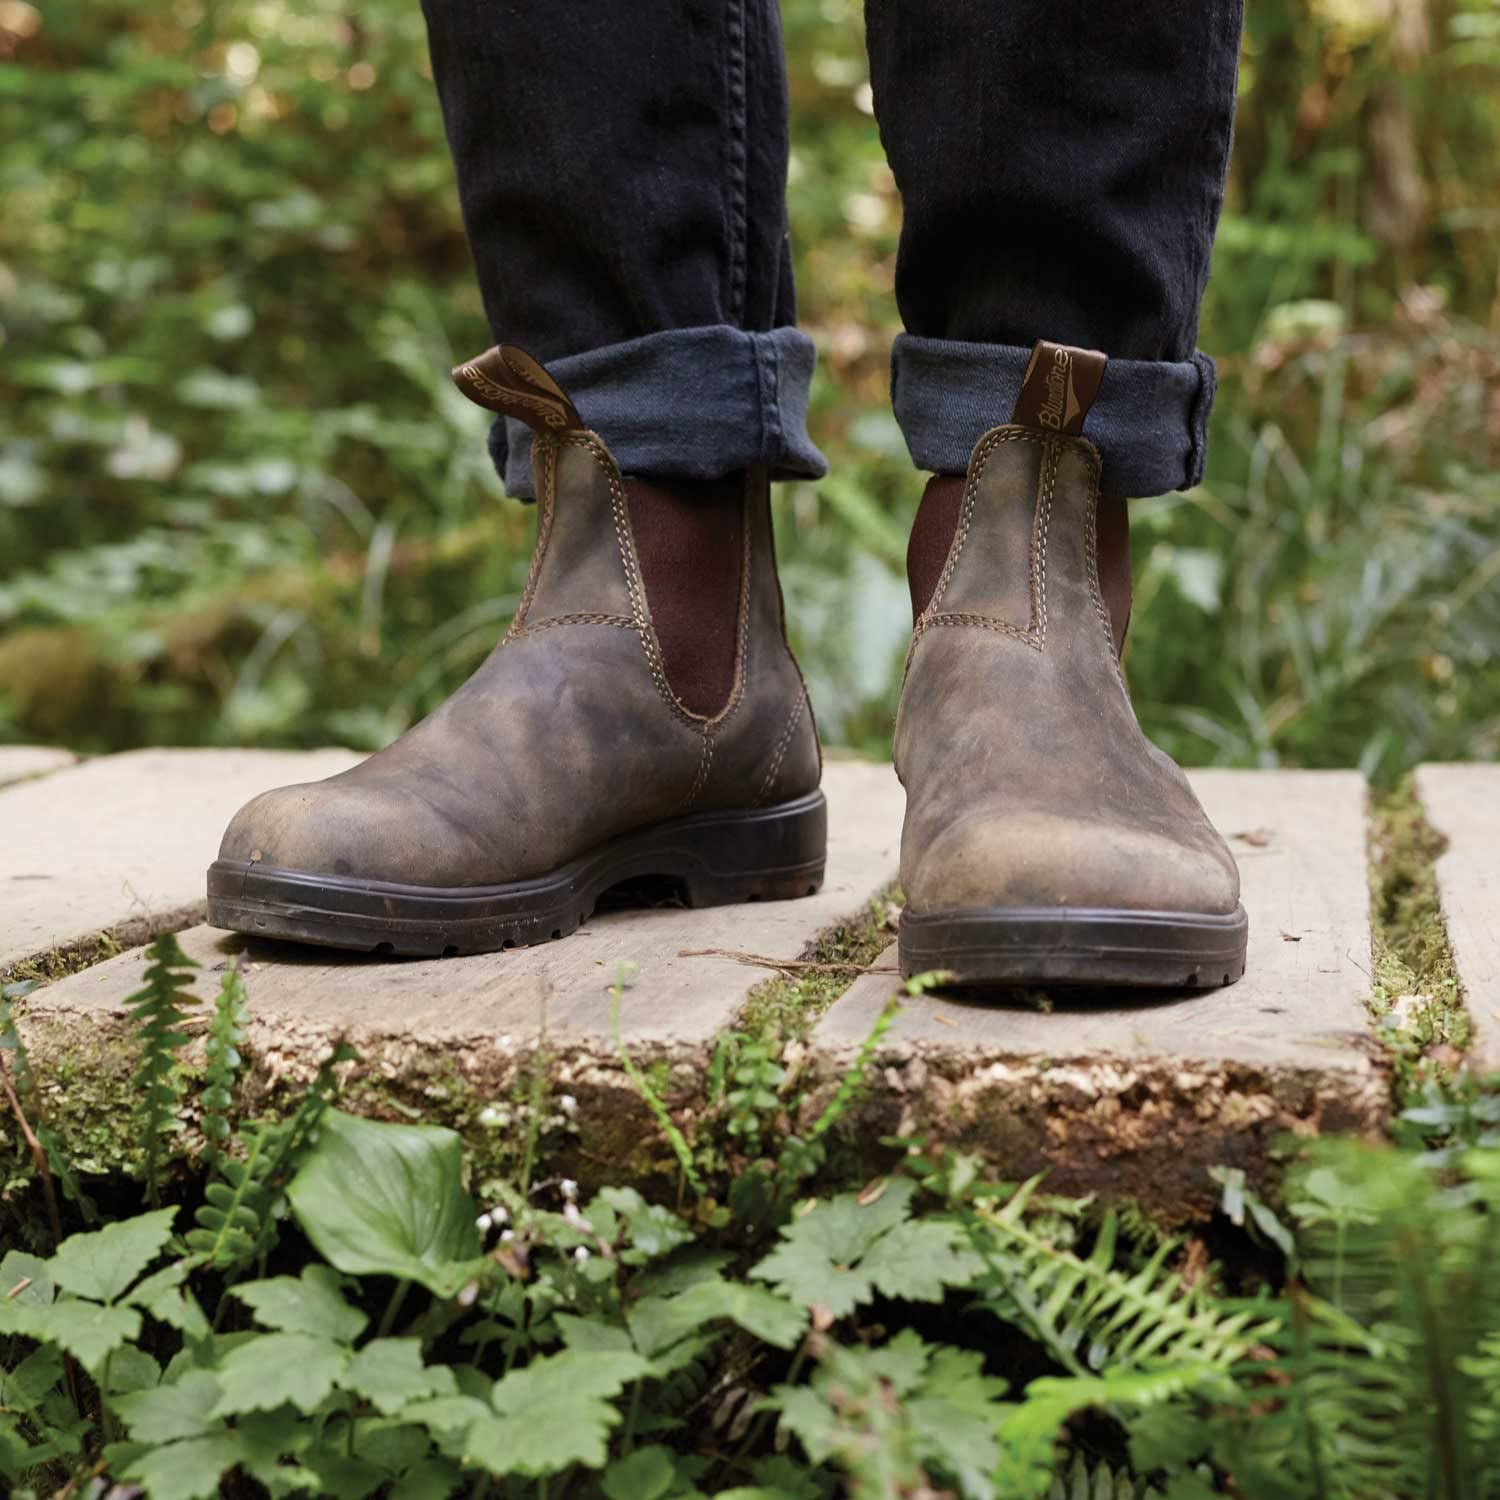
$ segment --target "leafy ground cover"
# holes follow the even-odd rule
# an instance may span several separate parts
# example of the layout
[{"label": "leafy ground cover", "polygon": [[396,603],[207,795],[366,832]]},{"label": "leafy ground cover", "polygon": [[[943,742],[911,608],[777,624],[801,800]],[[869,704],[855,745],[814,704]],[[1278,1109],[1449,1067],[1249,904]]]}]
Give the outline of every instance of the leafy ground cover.
[{"label": "leafy ground cover", "polygon": [[[0,17],[0,737],[106,750],[147,743],[381,744],[432,706],[479,662],[513,607],[530,542],[529,512],[502,498],[484,455],[483,418],[445,385],[448,365],[488,343],[461,233],[417,7],[405,0],[280,1],[11,0]],[[1497,271],[1500,28],[1488,0],[1267,0],[1250,8],[1234,169],[1202,333],[1223,374],[1208,482],[1197,491],[1135,507],[1138,593],[1129,673],[1148,731],[1189,763],[1360,765],[1387,786],[1419,759],[1491,757],[1500,749]],[[834,463],[825,483],[783,487],[776,504],[793,626],[828,740],[885,755],[908,617],[900,564],[918,487],[885,404],[898,200],[878,145],[854,0],[786,0],[796,145],[789,190],[804,320],[822,352],[811,425]]]},{"label": "leafy ground cover", "polygon": [[[989,1178],[982,1163],[926,1138],[903,1141],[899,1169],[852,1192],[822,1180],[823,1144],[861,1088],[863,1059],[804,1139],[787,1134],[788,1109],[758,1052],[730,1062],[731,1102],[717,1143],[674,1134],[683,1172],[673,1205],[613,1186],[584,1201],[573,1182],[520,1173],[475,1182],[458,1136],[437,1126],[369,1121],[337,1107],[348,1054],[334,1052],[296,1105],[277,1119],[244,1119],[237,1103],[247,1000],[233,969],[206,1014],[194,1014],[181,950],[163,936],[133,1007],[138,1050],[137,1182],[146,1204],[77,1174],[47,1125],[45,1100],[12,1017],[0,1023],[10,1112],[24,1126],[37,1175],[31,1244],[0,1259],[0,1472],[16,1494],[189,1500],[224,1495],[720,1497],[756,1500],[1146,1496],[1343,1497],[1488,1496],[1500,1481],[1500,1320],[1490,1227],[1500,1203],[1500,1139],[1483,1118],[1407,1111],[1408,1148],[1325,1142],[1293,1149],[1278,1212],[1225,1170],[1221,1218],[1184,1242],[1163,1237],[1146,1220]],[[182,1066],[189,1028],[207,1028],[206,1065]]]}]

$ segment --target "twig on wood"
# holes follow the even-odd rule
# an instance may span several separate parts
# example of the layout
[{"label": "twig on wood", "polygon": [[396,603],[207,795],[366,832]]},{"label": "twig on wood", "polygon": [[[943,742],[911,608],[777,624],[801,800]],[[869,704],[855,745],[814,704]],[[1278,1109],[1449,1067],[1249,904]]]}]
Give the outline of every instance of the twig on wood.
[{"label": "twig on wood", "polygon": [[896,966],[866,965],[850,961],[821,961],[785,960],[724,948],[706,948],[694,950],[679,950],[678,957],[718,956],[732,959],[747,966],[768,968],[788,972],[813,972],[865,974],[876,973],[898,973]]}]

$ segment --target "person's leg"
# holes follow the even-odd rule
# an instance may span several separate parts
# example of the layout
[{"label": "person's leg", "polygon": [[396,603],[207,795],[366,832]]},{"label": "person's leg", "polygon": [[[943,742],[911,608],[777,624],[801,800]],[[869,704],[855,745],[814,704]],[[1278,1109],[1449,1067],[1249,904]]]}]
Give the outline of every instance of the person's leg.
[{"label": "person's leg", "polygon": [[896,764],[909,793],[901,875],[908,902],[900,939],[905,971],[943,967],[974,983],[1201,984],[1228,983],[1243,971],[1246,926],[1233,859],[1175,766],[1140,734],[1118,664],[1130,607],[1126,498],[1194,485],[1201,476],[1214,369],[1193,347],[1232,134],[1241,0],[1155,0],[1116,9],[1050,0],[866,0],[876,111],[905,210],[895,289],[907,330],[893,350],[893,404],[917,466],[933,472],[913,528],[908,564],[916,625],[896,730]]},{"label": "person's leg", "polygon": [[665,876],[691,905],[810,894],[822,880],[826,824],[817,739],[805,690],[785,640],[770,527],[769,477],[822,471],[803,426],[813,347],[794,327],[784,200],[787,142],[785,81],[775,0],[634,0],[581,6],[426,0],[435,69],[470,237],[497,346],[454,370],[461,391],[497,415],[492,445],[511,494],[537,496],[538,541],[525,591],[504,639],[456,694],[394,744],[340,777],[259,797],[233,819],[209,876],[209,921],[238,931],[404,953],[488,950],[572,933],[606,888]]},{"label": "person's leg", "polygon": [[[628,473],[664,479],[711,479],[763,463],[774,472],[816,476],[824,466],[805,431],[806,396],[813,364],[812,342],[797,330],[785,211],[788,134],[785,70],[776,0],[647,0],[595,5],[511,5],[489,0],[424,0],[433,66],[479,281],[496,342],[516,343],[546,363]],[[498,424],[491,444],[511,494],[530,495],[530,430],[512,419]]]},{"label": "person's leg", "polygon": [[1222,196],[1232,130],[1243,0],[1147,0],[1122,7],[1053,0],[866,0],[875,111],[904,206],[895,291],[906,329],[892,357],[894,406],[919,469],[962,474],[978,436],[1011,412],[1035,338],[1100,349],[1112,362],[1090,419],[1090,435],[1104,458],[1106,489],[1116,495],[1146,496],[1189,486],[1201,479],[1214,367],[1194,350],[1198,318]]}]

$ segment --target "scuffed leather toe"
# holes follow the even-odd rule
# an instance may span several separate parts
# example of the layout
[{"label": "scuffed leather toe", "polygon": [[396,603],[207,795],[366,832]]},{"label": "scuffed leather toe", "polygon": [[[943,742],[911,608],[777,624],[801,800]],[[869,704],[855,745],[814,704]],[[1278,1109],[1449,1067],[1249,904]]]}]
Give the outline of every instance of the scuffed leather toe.
[{"label": "scuffed leather toe", "polygon": [[1183,843],[1179,830],[1156,829],[1145,825],[1036,812],[1018,813],[987,806],[959,816],[926,841],[908,841],[920,851],[902,880],[911,910],[924,913],[969,908],[1056,908],[1128,910],[1224,915],[1234,912],[1239,899],[1239,877],[1232,856],[1206,820],[1191,843]]},{"label": "scuffed leather toe", "polygon": [[294,872],[438,887],[459,885],[486,855],[471,835],[426,801],[393,787],[380,787],[336,777],[324,782],[287,786],[257,796],[234,816],[221,842],[220,859]]}]

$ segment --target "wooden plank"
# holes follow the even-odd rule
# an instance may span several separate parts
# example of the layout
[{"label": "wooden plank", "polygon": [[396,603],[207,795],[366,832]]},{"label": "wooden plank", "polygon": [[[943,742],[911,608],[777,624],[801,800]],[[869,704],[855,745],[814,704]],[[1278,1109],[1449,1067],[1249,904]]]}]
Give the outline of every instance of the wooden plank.
[{"label": "wooden plank", "polygon": [[38,777],[74,764],[78,758],[73,752],[61,748],[22,746],[0,746],[0,786]]},{"label": "wooden plank", "polygon": [[175,926],[202,917],[206,868],[216,854],[224,828],[239,806],[260,792],[284,783],[319,778],[342,770],[357,758],[341,749],[315,752],[148,750],[97,759],[0,791],[0,972],[25,958],[72,946],[102,932],[147,933],[169,917]]},{"label": "wooden plank", "polygon": [[1428,821],[1449,843],[1435,864],[1440,905],[1471,1022],[1470,1066],[1483,1074],[1500,1072],[1500,766],[1476,764],[1425,765],[1416,772],[1416,788]]},{"label": "wooden plank", "polygon": [[[579,932],[559,942],[489,955],[401,961],[253,940],[199,926],[178,935],[185,952],[212,972],[242,950],[248,954],[247,988],[266,1042],[293,1027],[325,1034],[409,1038],[433,1046],[521,1048],[533,1045],[544,1013],[548,1037],[564,1041],[584,1038],[612,1048],[609,991],[622,964],[635,966],[621,1006],[621,1032],[631,1040],[689,1045],[707,1042],[733,1023],[750,990],[767,975],[722,955],[681,957],[684,949],[726,948],[794,960],[831,924],[858,913],[896,874],[903,799],[890,766],[858,762],[830,763],[823,778],[830,809],[830,852],[825,886],[814,898],[697,910],[661,909],[598,914]],[[110,1012],[139,982],[145,956],[137,950],[96,966],[39,991],[27,1005],[33,1025],[51,1015]]]},{"label": "wooden plank", "polygon": [[[996,1152],[1018,1173],[1050,1168],[1063,1190],[1104,1190],[1203,1205],[1214,1191],[1205,1169],[1217,1163],[1260,1166],[1275,1133],[1375,1126],[1386,1108],[1382,1069],[1368,1031],[1369,941],[1364,782],[1355,772],[1194,772],[1192,785],[1239,859],[1250,926],[1248,973],[1237,985],[1183,994],[1115,994],[1092,1000],[1054,996],[1048,1011],[1024,999],[978,1000],[947,992],[906,1000],[886,1039],[889,1085],[903,1115]],[[830,1010],[814,1033],[814,1043],[840,1059],[868,1035],[894,989],[890,977],[870,975],[858,981]]]}]

